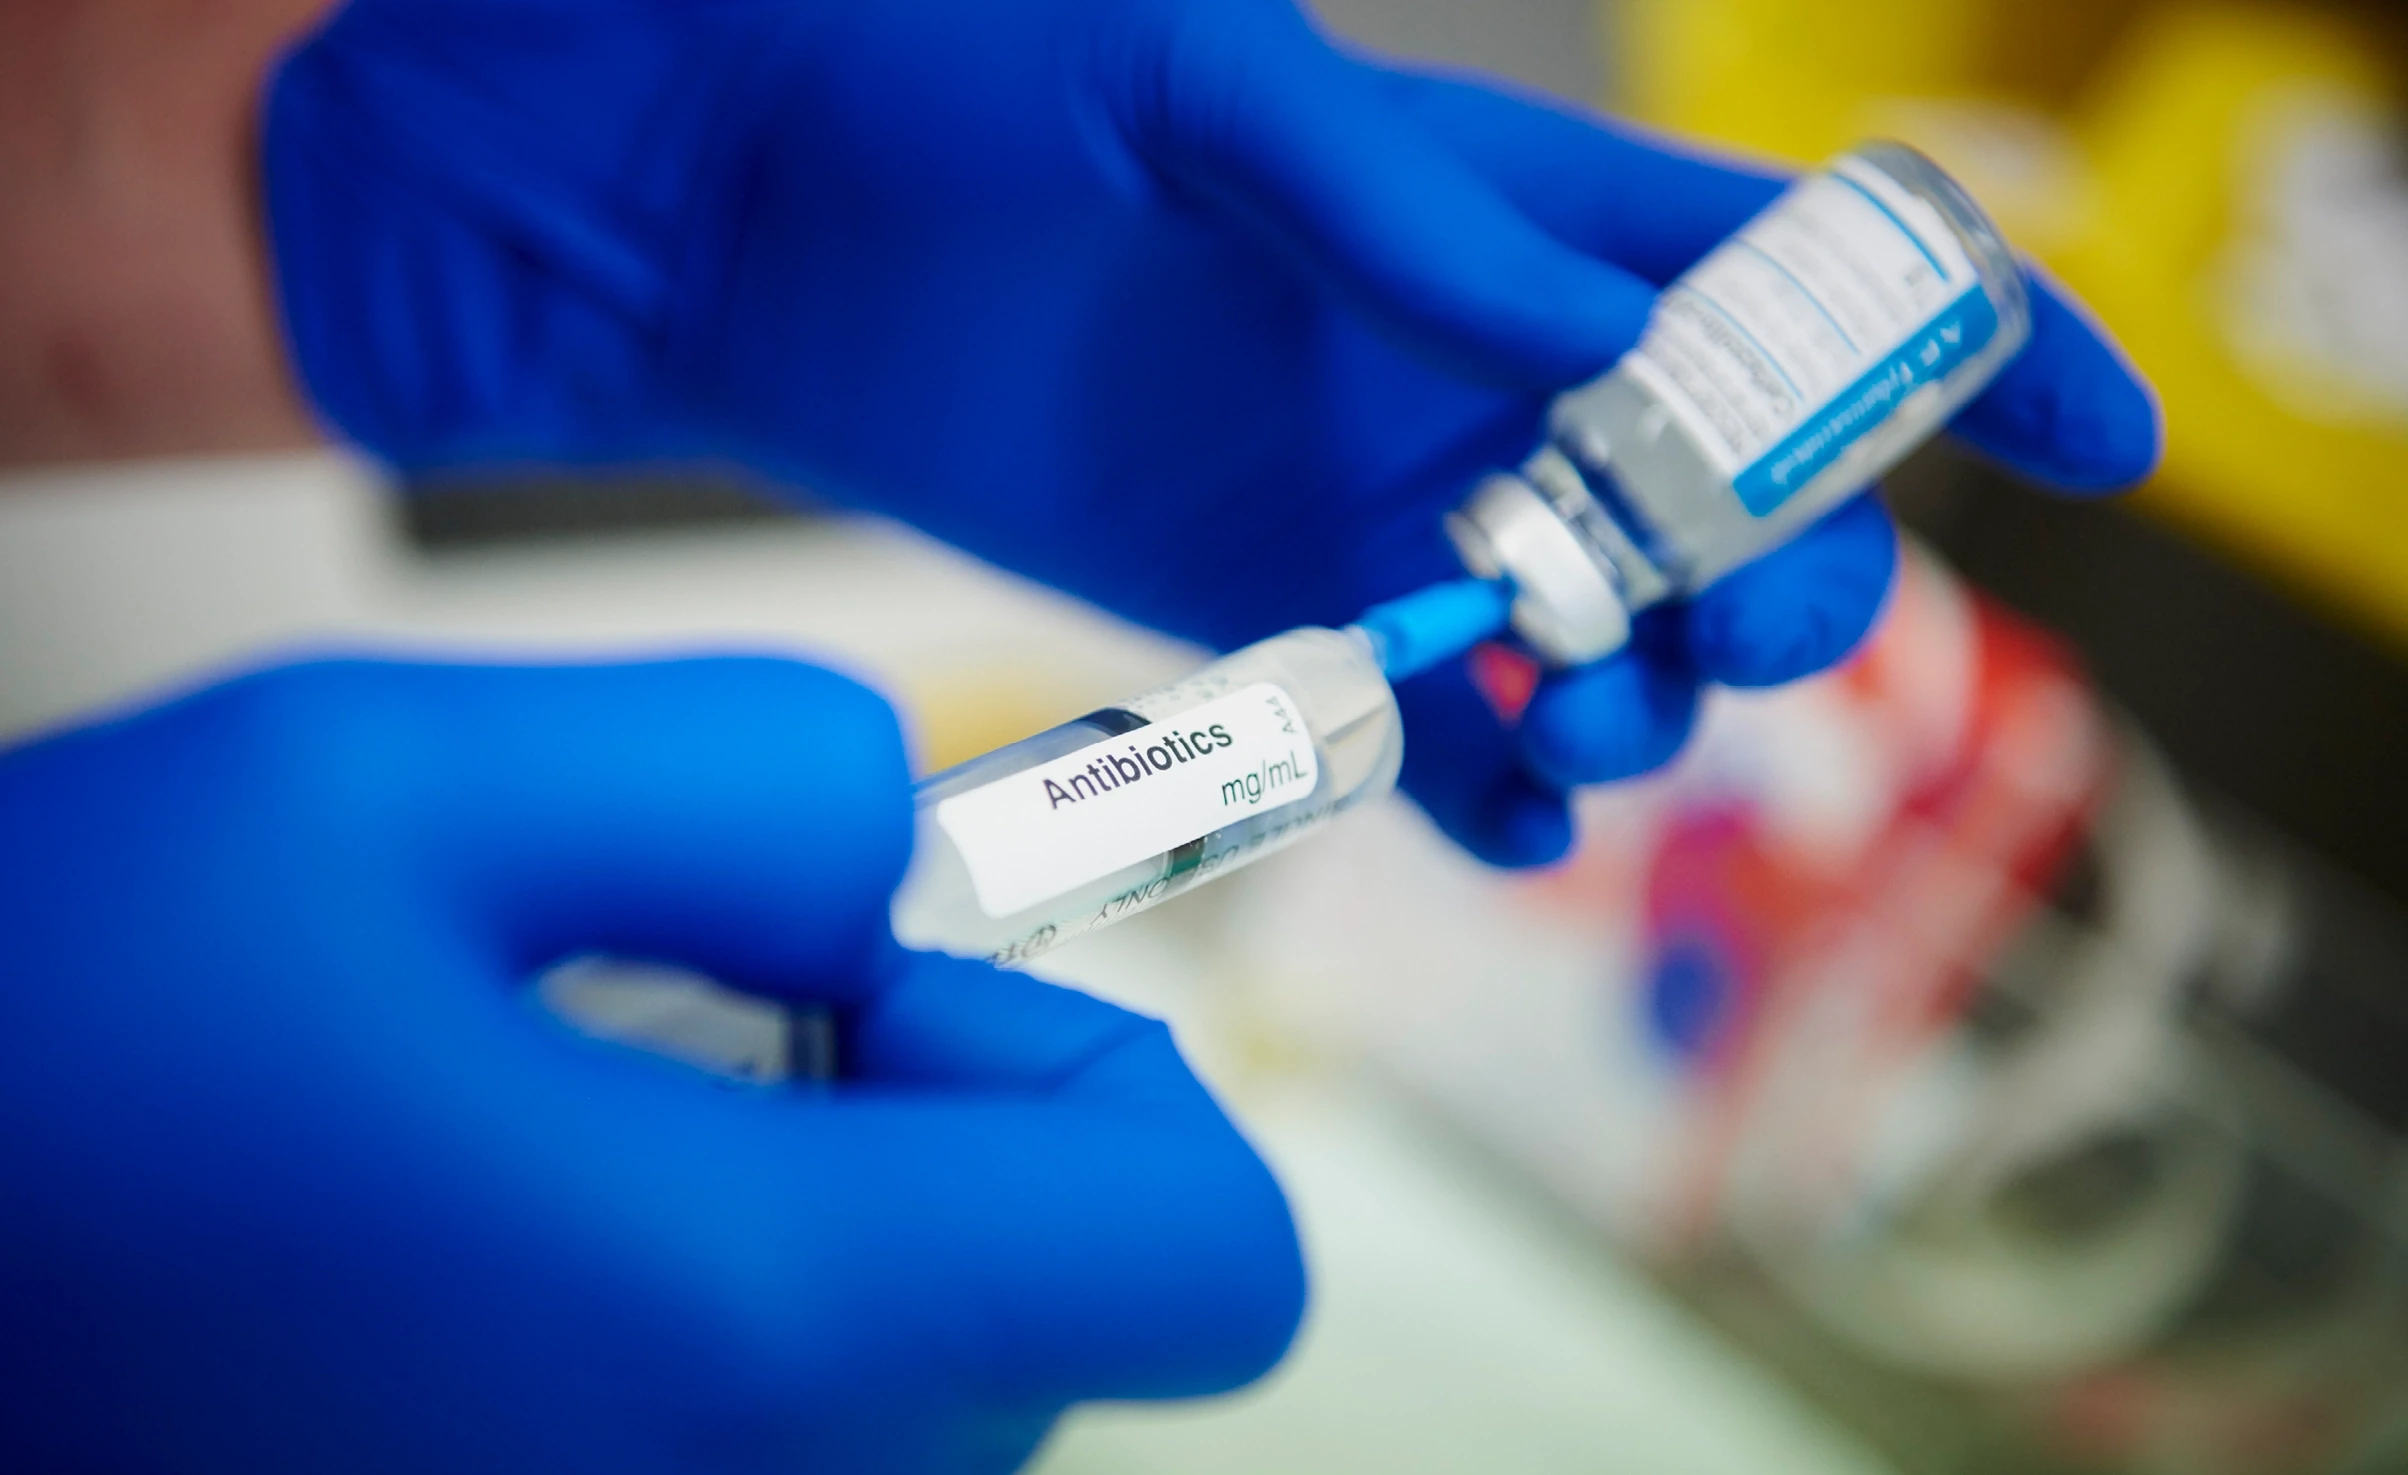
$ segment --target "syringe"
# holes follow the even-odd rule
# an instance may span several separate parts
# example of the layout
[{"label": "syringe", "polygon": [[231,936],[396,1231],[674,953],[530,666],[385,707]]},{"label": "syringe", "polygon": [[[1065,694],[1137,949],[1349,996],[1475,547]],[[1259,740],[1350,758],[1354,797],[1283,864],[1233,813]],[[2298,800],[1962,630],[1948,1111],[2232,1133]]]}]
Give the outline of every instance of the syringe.
[{"label": "syringe", "polygon": [[1394,787],[1404,751],[1401,722],[1390,684],[1458,654],[1505,627],[1512,595],[1502,583],[1461,579],[1374,608],[1343,630],[1301,627],[1241,649],[1179,681],[1032,736],[930,777],[918,785],[915,861],[893,907],[897,935],[907,943],[1016,966],[1075,936],[1110,924],[1271,853]]},{"label": "syringe", "polygon": [[1993,224],[1935,164],[1901,145],[1872,143],[1801,180],[1666,291],[1639,346],[1601,378],[1551,406],[1547,443],[1518,470],[1486,476],[1448,524],[1472,580],[1437,586],[1370,612],[1348,629],[1300,628],[1237,652],[1187,679],[978,758],[921,785],[916,863],[894,910],[905,941],[1015,964],[1269,853],[1395,785],[1403,747],[1390,681],[1460,652],[1510,622],[1526,646],[1553,666],[1584,666],[1624,646],[1635,610],[1690,595],[1808,526],[1936,431],[2020,350],[2032,323],[2023,272]]}]

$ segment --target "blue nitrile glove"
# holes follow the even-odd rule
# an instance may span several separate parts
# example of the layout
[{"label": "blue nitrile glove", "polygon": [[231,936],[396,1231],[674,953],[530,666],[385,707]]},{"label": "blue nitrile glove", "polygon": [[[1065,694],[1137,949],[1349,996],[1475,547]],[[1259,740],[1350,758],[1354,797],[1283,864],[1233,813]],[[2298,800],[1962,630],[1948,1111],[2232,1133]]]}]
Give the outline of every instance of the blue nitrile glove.
[{"label": "blue nitrile glove", "polygon": [[[330,664],[281,669],[0,755],[0,1439],[14,1471],[311,1472],[1006,1471],[1072,1399],[1196,1394],[1243,1383],[1278,1357],[1300,1313],[1303,1274],[1280,1191],[1152,1022],[1020,976],[897,950],[885,914],[910,841],[909,783],[892,716],[872,694],[827,672],[779,661],[550,669]],[[532,1004],[523,985],[547,961],[590,951],[675,961],[756,992],[833,1001],[846,1016],[849,1078],[827,1094],[743,1087],[571,1033]]]},{"label": "blue nitrile glove", "polygon": [[[1340,55],[1282,0],[353,0],[277,74],[266,114],[266,185],[280,294],[303,379],[340,430],[414,472],[478,463],[716,458],[908,521],[975,553],[1168,631],[1226,647],[1302,622],[1332,623],[1456,569],[1438,521],[1479,471],[1524,457],[1551,392],[1598,374],[1634,342],[1661,285],[1767,202],[1779,184],[1484,85],[1412,74]],[[1407,788],[1473,850],[1500,862],[1548,859],[1569,841],[1563,790],[1660,763],[1688,729],[1700,681],[1775,683],[1837,660],[1868,628],[1894,568],[1893,531],[1869,500],[1645,627],[1632,651],[1547,685],[1514,735],[1502,730],[1455,667],[1408,689]],[[2043,285],[2032,344],[1959,426],[1973,443],[2039,479],[2086,491],[2134,481],[2156,456],[2152,401],[2094,330]]]}]

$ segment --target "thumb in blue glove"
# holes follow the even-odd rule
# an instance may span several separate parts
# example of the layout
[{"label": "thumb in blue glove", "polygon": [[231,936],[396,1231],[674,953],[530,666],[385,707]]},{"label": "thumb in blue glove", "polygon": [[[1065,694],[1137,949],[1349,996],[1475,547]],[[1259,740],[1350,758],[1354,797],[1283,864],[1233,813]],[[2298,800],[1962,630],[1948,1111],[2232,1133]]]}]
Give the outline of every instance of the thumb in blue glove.
[{"label": "thumb in blue glove", "polygon": [[[1634,343],[1659,288],[1768,201],[1780,182],[1478,83],[1405,72],[1335,51],[1286,0],[721,0],[351,0],[274,78],[266,122],[267,193],[280,294],[302,378],[341,429],[413,472],[495,462],[712,458],[909,521],[970,551],[1170,632],[1226,648],[1299,623],[1329,624],[1457,570],[1439,521],[1482,470],[1517,463],[1533,446],[1549,394],[1598,373]],[[1866,501],[1673,610],[1614,661],[1550,681],[1516,730],[1484,710],[1459,669],[1434,673],[1408,694],[1408,788],[1459,840],[1501,863],[1550,859],[1568,843],[1567,789],[1652,767],[1678,748],[1704,684],[1785,681],[1839,659],[1871,624],[1896,560],[1888,519]],[[2103,337],[2043,283],[2030,347],[1961,422],[1973,443],[2043,481],[2087,491],[2137,479],[2156,455],[2152,402]]]},{"label": "thumb in blue glove", "polygon": [[[334,664],[276,670],[0,755],[0,1303],[0,1439],[24,1468],[282,1471],[1006,1471],[1074,1399],[1198,1394],[1243,1383],[1280,1355],[1301,1308],[1300,1259],[1279,1190],[1152,1022],[1024,978],[895,949],[884,916],[909,843],[909,782],[891,714],[868,692],[828,673],[771,660],[535,670]],[[677,962],[759,993],[835,1005],[854,1072],[830,1095],[730,1091],[698,1073],[577,1037],[532,1005],[522,984],[550,961],[594,951]]]}]

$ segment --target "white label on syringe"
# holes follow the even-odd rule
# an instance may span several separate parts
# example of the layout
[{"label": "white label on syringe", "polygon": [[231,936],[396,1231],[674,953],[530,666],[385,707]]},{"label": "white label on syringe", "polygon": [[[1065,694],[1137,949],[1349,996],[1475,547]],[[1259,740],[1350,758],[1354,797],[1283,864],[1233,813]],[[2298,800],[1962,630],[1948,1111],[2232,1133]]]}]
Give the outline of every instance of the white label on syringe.
[{"label": "white label on syringe", "polygon": [[1006,917],[1255,815],[1307,798],[1319,777],[1312,739],[1294,701],[1277,685],[1262,682],[939,802],[935,816],[964,861],[982,910],[991,918]]},{"label": "white label on syringe", "polygon": [[1910,393],[1943,377],[1990,342],[1998,329],[1997,311],[1959,240],[1933,206],[1900,188],[1883,173],[1852,161],[1798,183],[1763,214],[1685,274],[1661,299],[1641,343],[1624,361],[1623,368],[1666,406],[1752,514],[1766,516],[1830,465]]}]

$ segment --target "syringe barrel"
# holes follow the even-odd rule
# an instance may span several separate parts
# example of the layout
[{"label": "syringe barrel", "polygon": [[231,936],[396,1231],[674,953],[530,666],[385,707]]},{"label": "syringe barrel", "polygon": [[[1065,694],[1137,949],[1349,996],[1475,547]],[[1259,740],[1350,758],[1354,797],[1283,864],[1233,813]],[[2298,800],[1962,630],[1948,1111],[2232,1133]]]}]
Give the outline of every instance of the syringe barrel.
[{"label": "syringe barrel", "polygon": [[1179,681],[981,756],[920,783],[914,863],[893,907],[897,935],[907,944],[1018,966],[1071,938],[1129,916],[1283,847],[1344,811],[1393,789],[1403,752],[1402,722],[1371,642],[1360,632],[1307,627],[1244,648]]}]

